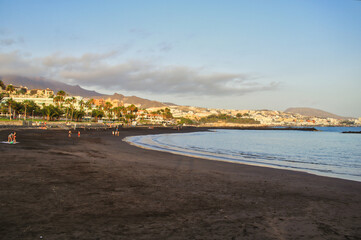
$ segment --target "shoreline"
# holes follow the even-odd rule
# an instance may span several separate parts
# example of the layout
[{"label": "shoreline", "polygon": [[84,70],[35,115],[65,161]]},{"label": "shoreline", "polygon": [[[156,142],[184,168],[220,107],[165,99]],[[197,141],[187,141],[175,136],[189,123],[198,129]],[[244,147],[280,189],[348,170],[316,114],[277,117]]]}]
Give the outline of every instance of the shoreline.
[{"label": "shoreline", "polygon": [[[224,124],[212,125],[203,124],[197,125],[188,125],[183,127],[190,128],[197,128],[220,129],[228,129],[251,130],[285,130],[308,131],[319,131],[315,128],[320,127],[361,127],[358,125],[354,126],[348,125],[308,125],[295,126],[289,125],[275,125],[253,124],[232,124],[222,123]],[[14,127],[27,129],[32,128],[39,128],[39,125],[29,125],[29,123],[45,123],[48,127],[53,128],[74,128],[74,126],[80,126],[85,129],[88,126],[95,128],[97,127],[100,128],[105,127],[108,125],[117,125],[121,124],[116,122],[112,123],[107,123],[85,122],[71,122],[67,123],[64,121],[49,121],[45,120],[41,121],[32,121],[32,119],[23,120],[23,119],[7,121],[0,121],[0,129],[6,129]],[[158,125],[138,125],[134,127],[149,127],[164,128],[164,126],[160,124]],[[166,128],[178,127],[176,126],[167,126]]]},{"label": "shoreline", "polygon": [[361,183],[361,180],[355,180],[349,176],[343,177],[337,177],[337,174],[330,175],[326,173],[318,172],[319,173],[314,172],[310,172],[305,170],[288,167],[284,167],[280,166],[263,164],[245,160],[231,159],[225,158],[224,156],[218,157],[216,155],[209,153],[211,154],[201,152],[199,153],[193,153],[185,151],[172,149],[167,147],[147,146],[143,145],[140,143],[135,143],[130,140],[128,140],[134,136],[128,136],[121,140],[131,145],[136,147],[154,151],[159,151],[167,153],[175,154],[188,157],[198,158],[211,161],[217,161],[226,163],[246,165],[251,166],[267,168],[273,169],[277,169],[296,172],[309,174],[317,176],[332,178],[336,179],[352,181],[356,182]]},{"label": "shoreline", "polygon": [[[120,128],[120,137],[111,136],[111,130],[95,130],[81,131],[81,137],[68,138],[66,130],[17,130],[19,145],[0,144],[1,157],[0,180],[0,235],[7,239],[33,239],[41,236],[45,239],[209,239],[306,239],[314,238],[333,239],[357,239],[361,234],[361,183],[352,181],[319,176],[300,172],[213,161],[139,148],[122,141],[124,137],[131,136],[179,132],[174,129]],[[207,131],[207,129],[182,128],[181,132]],[[7,136],[8,130],[0,130],[0,138]]]}]

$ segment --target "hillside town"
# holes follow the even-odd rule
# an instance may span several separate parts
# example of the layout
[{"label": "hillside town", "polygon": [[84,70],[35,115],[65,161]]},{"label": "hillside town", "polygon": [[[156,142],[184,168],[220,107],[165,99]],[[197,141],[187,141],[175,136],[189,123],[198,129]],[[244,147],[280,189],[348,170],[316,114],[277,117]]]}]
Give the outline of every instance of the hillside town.
[{"label": "hillside town", "polygon": [[141,104],[132,104],[110,98],[105,99],[101,98],[86,98],[79,96],[71,96],[61,90],[55,93],[52,89],[29,89],[25,86],[14,86],[10,84],[6,86],[0,79],[0,99],[1,103],[0,114],[0,118],[14,120],[14,119],[27,120],[65,121],[90,122],[119,122],[130,125],[162,124],[163,125],[199,125],[212,127],[249,125],[272,126],[355,126],[361,125],[361,118],[357,119],[346,119],[324,118],[313,116],[304,116],[299,114],[286,112],[267,110],[235,110],[206,108],[187,106],[170,105],[163,107],[142,108]]}]

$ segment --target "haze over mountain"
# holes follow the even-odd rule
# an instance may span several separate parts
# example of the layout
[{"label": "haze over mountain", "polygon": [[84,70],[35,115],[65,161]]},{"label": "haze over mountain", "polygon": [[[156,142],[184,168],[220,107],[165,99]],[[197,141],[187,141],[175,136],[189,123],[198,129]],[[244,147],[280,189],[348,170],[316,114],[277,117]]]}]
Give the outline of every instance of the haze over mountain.
[{"label": "haze over mountain", "polygon": [[65,91],[68,94],[74,96],[80,96],[90,98],[101,98],[108,99],[106,98],[116,99],[124,103],[133,104],[141,104],[141,108],[158,107],[162,107],[167,105],[159,102],[141,98],[136,96],[125,96],[121,94],[115,93],[112,95],[106,95],[95,91],[87,90],[77,85],[74,86],[56,81],[43,78],[32,78],[20,76],[12,75],[4,75],[0,77],[0,78],[4,83],[6,85],[11,84],[15,86],[25,86],[31,89],[44,89],[48,88],[54,91],[55,93],[61,90]]},{"label": "haze over mountain", "polygon": [[[25,86],[31,89],[43,89],[47,88],[52,89],[55,93],[60,90],[62,90],[72,96],[80,96],[89,98],[93,98],[116,99],[126,104],[133,104],[137,105],[140,104],[142,108],[159,107],[163,107],[169,105],[176,105],[171,103],[163,103],[142,98],[135,96],[125,96],[116,92],[112,95],[103,94],[92,90],[87,90],[83,88],[78,85],[75,86],[52,80],[47,79],[40,77],[33,78],[20,76],[16,75],[2,75],[0,78],[6,85],[11,84],[15,86]],[[341,116],[318,109],[310,108],[302,107],[304,108],[289,108],[284,111],[286,112],[295,113],[306,116],[315,117],[327,118],[344,119],[348,119],[352,117],[345,117]]]},{"label": "haze over mountain", "polygon": [[311,108],[307,108],[303,107],[305,108],[289,108],[284,111],[290,113],[296,113],[305,116],[315,117],[326,118],[344,119],[348,119],[351,117],[344,117],[334,114],[318,109]]},{"label": "haze over mountain", "polygon": [[115,93],[113,95],[109,95],[95,96],[92,98],[102,98],[107,99],[109,98],[113,100],[114,99],[116,99],[123,102],[124,103],[134,104],[135,105],[140,104],[142,108],[159,107],[163,107],[168,105],[160,102],[141,98],[136,96],[125,96],[121,94]]},{"label": "haze over mountain", "polygon": [[5,84],[6,85],[11,84],[15,86],[25,86],[30,89],[43,89],[48,88],[54,91],[54,93],[59,92],[57,91],[62,90],[64,91],[70,95],[75,96],[89,97],[96,96],[102,96],[103,94],[97,92],[84,89],[78,85],[73,86],[71,85],[55,81],[39,77],[37,78],[32,78],[20,76],[12,75],[3,75],[5,76],[0,76],[0,80],[1,78]]}]

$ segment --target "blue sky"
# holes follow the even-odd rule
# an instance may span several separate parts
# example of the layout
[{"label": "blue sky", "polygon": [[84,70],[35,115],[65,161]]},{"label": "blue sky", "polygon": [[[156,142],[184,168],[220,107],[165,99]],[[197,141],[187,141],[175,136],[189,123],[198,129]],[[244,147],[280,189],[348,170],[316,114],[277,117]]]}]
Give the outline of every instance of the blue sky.
[{"label": "blue sky", "polygon": [[289,107],[314,107],[345,116],[361,117],[361,1],[351,0],[312,0],[193,1],[24,1],[0,1],[0,74],[15,74],[27,76],[40,76],[73,84],[78,84],[85,88],[107,93],[115,92],[185,105],[234,109],[263,109],[284,110]]}]

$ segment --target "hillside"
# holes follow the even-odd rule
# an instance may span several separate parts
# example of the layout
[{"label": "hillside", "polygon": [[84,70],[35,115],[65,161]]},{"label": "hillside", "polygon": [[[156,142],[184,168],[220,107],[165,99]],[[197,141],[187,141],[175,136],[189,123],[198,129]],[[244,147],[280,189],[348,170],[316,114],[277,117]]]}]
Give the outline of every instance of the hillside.
[{"label": "hillside", "polygon": [[167,105],[160,102],[150,100],[141,98],[134,96],[125,96],[121,94],[115,93],[112,95],[107,95],[97,96],[93,96],[93,98],[102,98],[106,99],[109,98],[113,100],[114,99],[116,99],[123,102],[124,103],[135,104],[133,105],[141,104],[142,109],[143,108],[158,107],[163,107]]},{"label": "hillside", "polygon": [[25,86],[29,88],[30,89],[43,89],[47,88],[52,89],[55,93],[59,91],[60,90],[62,90],[69,94],[69,95],[86,97],[97,96],[102,96],[103,94],[93,91],[87,90],[82,88],[78,85],[74,86],[67,84],[43,78],[31,78],[19,76],[1,76],[0,79],[2,79],[5,84],[6,85],[11,84],[15,86]]},{"label": "hillside", "polygon": [[167,105],[159,102],[141,98],[136,96],[125,96],[121,94],[115,93],[112,95],[107,95],[99,93],[95,91],[87,90],[83,88],[78,85],[75,86],[43,78],[32,78],[19,76],[9,75],[0,76],[5,85],[11,84],[15,86],[25,86],[31,89],[44,89],[48,88],[53,90],[56,94],[60,89],[64,91],[70,95],[75,96],[79,96],[91,98],[101,98],[108,99],[106,98],[117,99],[122,101],[126,104],[141,104],[141,108],[158,107],[162,107]]},{"label": "hillside", "polygon": [[344,119],[348,119],[348,117],[344,117],[321,110],[312,108],[289,108],[285,110],[285,112],[294,113],[300,114],[300,115],[313,117],[326,118]]}]

